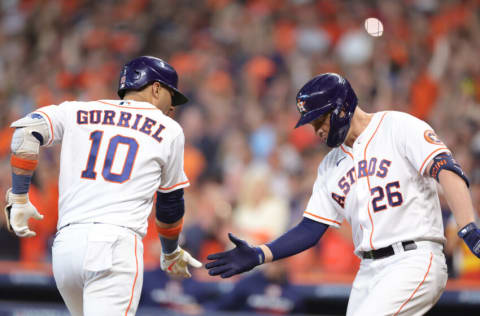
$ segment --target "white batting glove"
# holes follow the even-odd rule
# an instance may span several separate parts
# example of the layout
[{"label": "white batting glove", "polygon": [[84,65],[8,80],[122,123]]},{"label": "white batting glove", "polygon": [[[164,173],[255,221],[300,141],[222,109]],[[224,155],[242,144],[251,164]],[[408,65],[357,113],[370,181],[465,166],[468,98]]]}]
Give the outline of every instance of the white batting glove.
[{"label": "white batting glove", "polygon": [[161,253],[160,263],[161,265],[161,269],[167,273],[172,276],[178,276],[184,278],[190,278],[191,274],[188,269],[188,265],[198,268],[202,267],[202,263],[197,260],[191,256],[188,252],[177,246],[177,249],[171,253],[167,254]]},{"label": "white batting glove", "polygon": [[32,217],[38,220],[43,219],[43,215],[40,214],[33,204],[29,201],[28,194],[16,194],[12,193],[10,188],[6,194],[6,200],[7,204],[4,210],[7,223],[7,227],[10,232],[14,232],[18,237],[31,237],[36,236],[35,232],[30,230],[28,226],[28,220]]}]

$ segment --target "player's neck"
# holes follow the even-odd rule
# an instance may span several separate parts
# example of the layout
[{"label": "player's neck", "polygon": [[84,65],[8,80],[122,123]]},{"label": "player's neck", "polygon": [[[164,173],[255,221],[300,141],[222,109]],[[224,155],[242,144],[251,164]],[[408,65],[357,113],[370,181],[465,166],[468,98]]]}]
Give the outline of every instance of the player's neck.
[{"label": "player's neck", "polygon": [[124,98],[126,100],[128,100],[140,102],[145,102],[152,103],[150,99],[152,98],[148,98],[147,95],[145,95],[144,91],[136,91],[134,92],[127,92],[127,93]]},{"label": "player's neck", "polygon": [[149,91],[148,89],[138,91],[134,91],[127,93],[124,97],[125,100],[130,100],[140,102],[146,102],[151,104],[162,111],[164,114],[168,115],[169,109],[169,107],[162,102],[159,102],[159,99],[154,97]]},{"label": "player's neck", "polygon": [[374,114],[365,112],[361,108],[357,107],[352,118],[351,125],[345,141],[345,144],[350,147],[352,147],[354,142],[358,137],[366,128],[370,122]]}]

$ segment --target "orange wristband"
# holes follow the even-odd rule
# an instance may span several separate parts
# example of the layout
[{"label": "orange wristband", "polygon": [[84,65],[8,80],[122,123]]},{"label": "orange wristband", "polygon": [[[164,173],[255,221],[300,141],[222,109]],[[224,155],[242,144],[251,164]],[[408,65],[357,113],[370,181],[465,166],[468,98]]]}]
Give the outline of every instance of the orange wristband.
[{"label": "orange wristband", "polygon": [[15,155],[12,155],[11,158],[10,162],[13,167],[21,169],[33,171],[36,167],[37,166],[38,160],[32,160],[21,158]]},{"label": "orange wristband", "polygon": [[182,231],[183,225],[183,217],[182,220],[177,226],[168,228],[163,228],[158,226],[158,223],[156,227],[159,234],[164,237],[177,237],[180,233]]}]

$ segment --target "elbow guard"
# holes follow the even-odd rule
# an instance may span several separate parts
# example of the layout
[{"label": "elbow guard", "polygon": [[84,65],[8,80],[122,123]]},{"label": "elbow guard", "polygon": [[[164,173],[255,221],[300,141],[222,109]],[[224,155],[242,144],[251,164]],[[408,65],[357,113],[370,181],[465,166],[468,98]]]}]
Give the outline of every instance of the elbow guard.
[{"label": "elbow guard", "polygon": [[[32,171],[35,170],[37,163],[36,159],[26,159],[24,155],[37,157],[40,145],[44,145],[44,139],[49,139],[50,135],[48,124],[42,116],[36,113],[32,113],[23,118],[12,123],[10,126],[16,128],[12,137],[11,144],[11,150],[13,154],[11,157],[11,165],[16,168]],[[22,187],[27,183],[23,180]]]},{"label": "elbow guard", "polygon": [[45,143],[43,142],[51,137],[48,124],[42,116],[36,113],[32,113],[23,118],[12,123],[10,127],[14,127],[16,129],[12,137],[11,150],[14,155],[25,154],[30,154],[37,155],[39,152],[39,147]]},{"label": "elbow guard", "polygon": [[174,223],[179,220],[183,217],[185,211],[183,194],[184,194],[183,189],[179,189],[168,193],[157,193],[156,208],[156,219],[163,223],[170,224]]},{"label": "elbow guard", "polygon": [[439,177],[438,179],[439,174],[443,169],[452,171],[462,178],[465,182],[468,188],[469,186],[469,181],[464,172],[459,164],[455,161],[450,153],[442,153],[434,157],[432,166],[430,170],[430,176],[434,178],[439,183]]}]

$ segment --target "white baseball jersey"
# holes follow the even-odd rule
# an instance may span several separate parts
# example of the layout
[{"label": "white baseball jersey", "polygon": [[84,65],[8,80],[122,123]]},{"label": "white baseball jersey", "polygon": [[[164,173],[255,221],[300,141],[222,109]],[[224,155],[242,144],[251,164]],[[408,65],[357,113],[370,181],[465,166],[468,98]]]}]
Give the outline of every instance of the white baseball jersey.
[{"label": "white baseball jersey", "polygon": [[189,182],[183,170],[184,152],[184,135],[181,126],[150,103],[118,100],[101,100],[90,102],[69,102],[43,107],[34,112],[46,118],[51,130],[51,138],[45,141],[47,146],[62,142],[60,163],[59,188],[59,214],[57,228],[73,223],[84,223],[99,222],[129,227],[144,237],[147,227],[147,219],[152,208],[155,191],[168,192],[188,186]]},{"label": "white baseball jersey", "polygon": [[412,240],[417,241],[424,240],[444,242],[443,226],[435,179],[423,175],[428,164],[438,154],[450,150],[437,138],[430,125],[408,114],[393,111],[375,113],[367,127],[358,137],[351,148],[344,144],[331,150],[322,161],[318,169],[318,174],[310,200],[303,216],[338,228],[345,218],[351,225],[356,253],[382,248],[397,242]]}]

